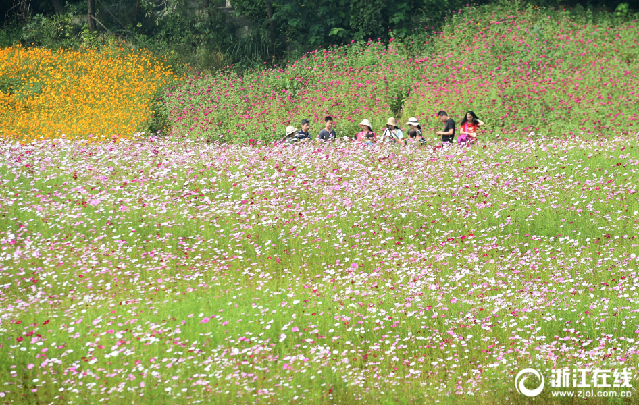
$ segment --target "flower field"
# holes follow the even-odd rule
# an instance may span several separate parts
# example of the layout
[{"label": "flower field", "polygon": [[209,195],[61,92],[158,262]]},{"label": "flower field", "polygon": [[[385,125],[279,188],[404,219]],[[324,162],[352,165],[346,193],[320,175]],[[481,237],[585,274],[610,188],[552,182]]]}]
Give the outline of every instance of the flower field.
[{"label": "flower field", "polygon": [[372,122],[379,124],[392,115],[390,104],[404,88],[410,85],[402,76],[407,68],[407,64],[380,66],[376,64],[381,59],[387,61],[400,51],[392,47],[386,49],[383,44],[371,43],[364,45],[354,45],[344,50],[344,54],[340,55],[342,48],[336,51],[318,51],[297,61],[286,69],[270,70],[247,74],[242,77],[221,73],[217,76],[195,76],[178,86],[167,91],[163,108],[173,127],[173,134],[207,138],[219,141],[243,142],[253,138],[267,142],[280,140],[283,136],[283,128],[291,123],[298,125],[303,117],[307,117],[316,124],[323,123],[325,115],[332,115],[341,121],[341,129],[352,135],[357,132],[357,125],[363,117],[372,117]]},{"label": "flower field", "polygon": [[160,88],[170,82],[173,76],[169,68],[161,64],[148,53],[117,50],[104,51],[86,50],[81,51],[63,50],[54,51],[47,49],[14,47],[0,49],[0,138],[19,140],[24,143],[45,139],[65,138],[72,140],[100,141],[114,139],[130,139],[147,127],[152,114],[150,103],[153,97]]},{"label": "flower field", "polygon": [[[256,139],[267,142],[282,139],[284,127],[308,118],[315,136],[327,114],[335,117],[339,136],[354,136],[363,117],[369,119],[379,131],[389,117],[417,117],[428,135],[441,128],[434,113],[444,109],[459,121],[466,110],[474,110],[488,125],[481,135],[490,140],[496,135],[523,136],[533,133],[553,136],[578,135],[588,138],[614,133],[633,133],[639,131],[639,38],[639,22],[611,16],[595,20],[586,12],[529,8],[517,3],[506,6],[469,7],[452,15],[443,32],[427,36],[433,27],[427,27],[412,40],[359,43],[317,50],[285,66],[237,75],[226,72],[215,75],[198,74],[177,82],[171,68],[144,51],[125,51],[121,49],[72,51],[17,47],[0,49],[0,136],[26,143],[41,139],[65,138],[75,140],[134,139],[151,127],[150,122],[155,111],[169,124],[174,135],[238,143]],[[161,92],[163,102],[158,106],[152,99]]]},{"label": "flower field", "polygon": [[[314,51],[284,67],[243,74],[195,75],[177,83],[172,68],[144,51],[75,51],[17,47],[0,49],[0,403],[9,404],[379,404],[576,403],[575,398],[555,398],[547,389],[534,399],[521,395],[513,382],[520,369],[532,368],[546,374],[560,368],[630,370],[633,397],[616,403],[637,403],[637,363],[639,359],[639,56],[639,22],[619,17],[593,17],[586,12],[532,8],[515,3],[458,10],[441,32],[416,45],[410,40],[360,43]],[[315,136],[326,114],[335,117],[339,137],[354,135],[362,118],[370,119],[377,131],[389,117],[418,117],[426,134],[443,127],[434,114],[443,108],[458,121],[465,110],[474,110],[487,125],[473,147],[432,148],[435,135],[422,146],[359,145],[343,140],[286,147],[275,145],[285,126],[309,118]],[[171,136],[140,136],[158,116],[172,124]],[[591,398],[589,404],[609,403],[608,398]],[[153,99],[163,90],[162,104]]]},{"label": "flower field", "polygon": [[[531,403],[514,390],[513,377],[521,368],[594,367],[636,369],[639,335],[637,276],[639,145],[635,135],[601,140],[512,139],[453,149],[359,147],[348,144],[284,148],[210,144],[159,138],[104,144],[81,143],[64,140],[26,145],[1,143],[0,188],[0,401],[11,403],[266,403],[340,404],[367,403]],[[544,393],[534,400],[550,402]]]},{"label": "flower field", "polygon": [[207,137],[211,139],[242,142],[252,139],[267,141],[282,139],[285,125],[298,125],[302,118],[308,118],[315,134],[321,129],[325,115],[335,116],[338,133],[353,137],[362,118],[370,119],[376,131],[382,128],[388,117],[401,115],[406,119],[411,116],[417,117],[428,134],[441,129],[435,115],[439,110],[445,110],[459,121],[466,110],[473,110],[489,125],[483,135],[489,139],[496,134],[527,135],[532,132],[556,136],[577,134],[588,137],[639,130],[639,22],[630,20],[626,22],[612,17],[595,21],[588,14],[562,10],[526,8],[514,2],[505,6],[470,7],[454,15],[442,33],[429,37],[421,56],[415,57],[404,44],[371,42],[315,51],[288,66],[239,76],[196,76],[166,93],[164,109],[176,134]]},{"label": "flower field", "polygon": [[[639,131],[639,21],[621,24],[613,19],[601,21],[597,24],[573,18],[569,12],[560,10],[524,11],[515,9],[507,12],[487,8],[482,12],[456,16],[436,43],[436,59],[427,61],[428,71],[427,78],[416,83],[414,95],[405,107],[411,114],[435,115],[439,104],[461,116],[469,108],[486,117],[497,132],[509,134],[534,132],[546,134],[591,136],[610,133]],[[430,73],[431,65],[436,74]]]}]

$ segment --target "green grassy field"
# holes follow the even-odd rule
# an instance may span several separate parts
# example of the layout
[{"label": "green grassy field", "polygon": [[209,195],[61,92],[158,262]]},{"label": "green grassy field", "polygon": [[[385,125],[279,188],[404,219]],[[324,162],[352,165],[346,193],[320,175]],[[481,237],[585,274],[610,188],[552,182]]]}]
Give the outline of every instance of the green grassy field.
[{"label": "green grassy field", "polygon": [[514,375],[529,366],[549,375],[551,368],[634,368],[637,348],[636,289],[638,230],[637,170],[639,146],[635,138],[621,137],[604,141],[550,140],[501,141],[445,151],[422,148],[363,148],[345,145],[298,148],[219,146],[158,140],[112,145],[81,145],[63,142],[35,147],[2,145],[5,164],[1,166],[2,296],[1,360],[4,400],[8,403],[277,403],[552,403],[573,400],[553,398],[549,389],[532,399],[515,392]]}]

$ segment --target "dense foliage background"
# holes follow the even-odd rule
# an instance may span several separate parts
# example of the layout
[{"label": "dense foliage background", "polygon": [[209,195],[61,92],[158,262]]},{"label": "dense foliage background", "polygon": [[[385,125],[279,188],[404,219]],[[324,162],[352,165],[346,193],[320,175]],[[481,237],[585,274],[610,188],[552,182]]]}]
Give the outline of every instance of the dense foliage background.
[{"label": "dense foliage background", "polygon": [[[231,0],[232,8],[226,8],[227,1],[221,0],[0,0],[0,46],[33,45],[55,49],[60,48],[99,47],[114,39],[125,42],[133,48],[144,48],[175,61],[174,65],[184,67],[188,65],[192,71],[211,71],[231,68],[241,71],[266,64],[272,66],[296,59],[305,52],[321,47],[346,44],[354,40],[382,40],[422,37],[444,26],[451,14],[468,5],[468,0],[316,0]],[[628,14],[639,8],[639,0],[597,0],[582,4],[594,10],[615,11],[622,14]],[[581,3],[575,0],[537,0],[528,3],[537,6],[574,8]],[[87,23],[90,6],[94,7],[93,26]],[[475,0],[473,4],[491,3],[491,0]]]}]

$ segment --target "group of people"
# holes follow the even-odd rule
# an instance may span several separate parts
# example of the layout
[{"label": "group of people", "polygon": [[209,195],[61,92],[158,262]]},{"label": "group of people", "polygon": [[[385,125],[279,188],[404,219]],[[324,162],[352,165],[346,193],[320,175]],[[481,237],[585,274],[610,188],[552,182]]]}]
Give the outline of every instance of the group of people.
[{"label": "group of people", "polygon": [[[411,141],[426,143],[419,121],[415,117],[411,117],[406,124],[408,128],[407,137],[392,116],[388,120],[379,140],[368,119],[363,119],[359,125],[360,131],[356,136],[356,141],[367,145],[375,144],[379,141],[383,143],[404,145]],[[439,111],[438,117],[444,125],[444,129],[435,133],[441,137],[442,146],[453,144],[456,134],[459,145],[476,143],[478,129],[484,124],[473,111],[468,111],[464,116],[461,122],[458,134],[455,121],[444,111]],[[286,131],[286,136],[282,141],[287,144],[305,143],[313,140],[310,134],[310,123],[309,119],[303,119],[299,130],[293,126],[287,126]],[[334,127],[334,119],[328,115],[325,119],[325,126],[317,136],[317,140],[325,142],[337,140],[337,136]]]}]

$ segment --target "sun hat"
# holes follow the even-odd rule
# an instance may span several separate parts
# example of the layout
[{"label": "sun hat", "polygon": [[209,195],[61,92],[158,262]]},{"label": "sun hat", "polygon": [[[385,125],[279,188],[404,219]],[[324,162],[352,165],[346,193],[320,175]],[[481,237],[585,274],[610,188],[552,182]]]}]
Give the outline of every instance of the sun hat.
[{"label": "sun hat", "polygon": [[395,121],[394,117],[390,117],[387,122],[387,125],[390,125],[394,127],[397,126],[396,119]]},{"label": "sun hat", "polygon": [[369,121],[368,119],[363,119],[361,123],[358,125],[364,125],[369,127],[372,128],[372,126]]},{"label": "sun hat", "polygon": [[296,132],[298,129],[293,126],[287,126],[286,129],[286,134],[287,136],[291,134]]},{"label": "sun hat", "polygon": [[410,117],[407,123],[407,125],[418,126],[420,125],[418,121],[415,117]]}]

